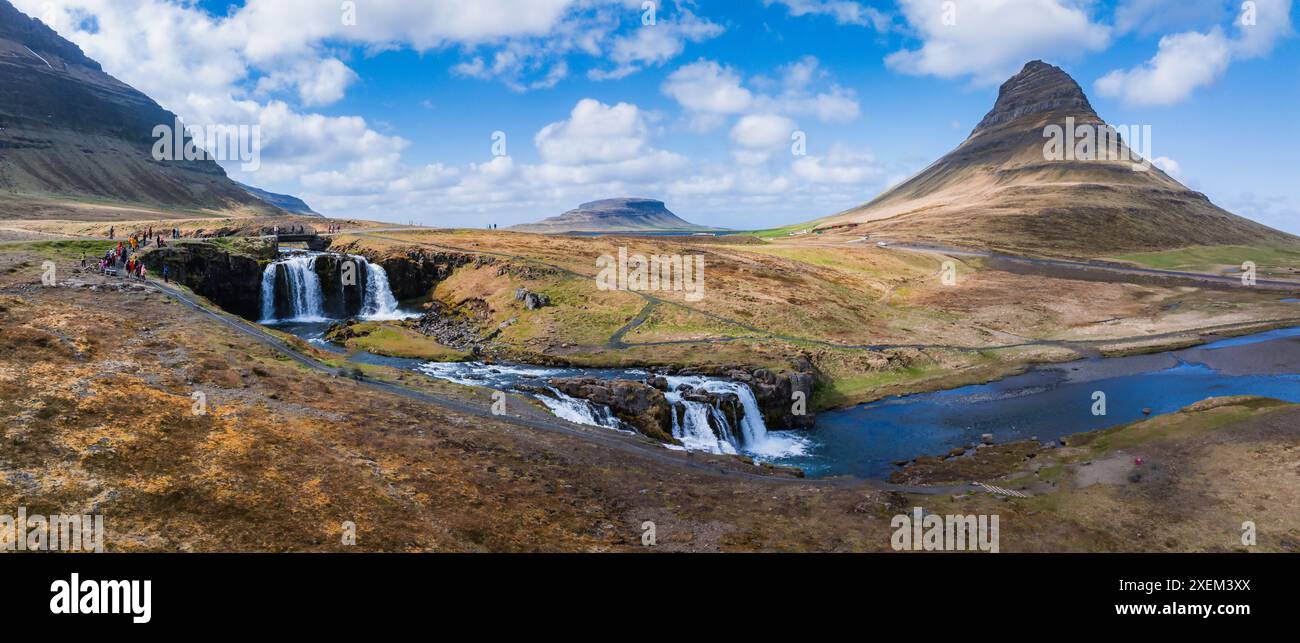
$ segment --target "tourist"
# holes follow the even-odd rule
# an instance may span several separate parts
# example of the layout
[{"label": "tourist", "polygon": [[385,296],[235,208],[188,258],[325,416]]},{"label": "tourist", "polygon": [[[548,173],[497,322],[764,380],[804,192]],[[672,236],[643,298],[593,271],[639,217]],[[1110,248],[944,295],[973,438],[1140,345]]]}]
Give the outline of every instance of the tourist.
[{"label": "tourist", "polygon": [[170,283],[169,274],[169,268],[165,263],[162,268],[162,275],[166,283]]}]

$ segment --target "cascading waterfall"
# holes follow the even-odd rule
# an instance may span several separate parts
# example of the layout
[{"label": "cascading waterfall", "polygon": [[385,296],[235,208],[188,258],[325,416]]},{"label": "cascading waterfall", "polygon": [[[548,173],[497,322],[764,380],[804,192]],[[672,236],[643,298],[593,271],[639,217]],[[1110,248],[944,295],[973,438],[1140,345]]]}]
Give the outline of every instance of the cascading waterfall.
[{"label": "cascading waterfall", "polygon": [[[364,291],[358,316],[367,320],[397,320],[407,317],[399,309],[385,270],[380,266],[369,262],[363,257],[352,255],[326,255],[318,253],[294,253],[268,265],[264,272],[261,287],[262,321],[267,323],[280,322],[293,322],[302,323],[331,321],[326,311],[325,298],[317,268],[317,260],[323,256],[334,256],[355,262],[364,281]],[[288,314],[283,317],[277,316],[277,306]],[[283,285],[287,291],[282,293],[277,290]]]},{"label": "cascading waterfall", "polygon": [[399,319],[405,316],[398,310],[398,303],[392,293],[386,272],[383,267],[368,262],[364,257],[350,256],[364,267],[366,275],[365,297],[361,314],[362,318],[372,320],[388,320]]},{"label": "cascading waterfall", "polygon": [[[666,378],[670,389],[665,395],[676,411],[679,406],[683,412],[673,414],[673,435],[689,449],[731,454],[743,451],[763,454],[773,447],[757,399],[748,385],[742,383],[697,377],[670,377]],[[734,427],[719,405],[685,399],[681,392],[683,388],[700,389],[713,394],[730,394],[736,396],[745,412],[738,425]]]},{"label": "cascading waterfall", "polygon": [[[756,395],[747,384],[698,376],[668,376],[665,397],[672,407],[671,432],[686,450],[725,454],[745,454],[763,461],[805,454],[814,443],[799,431],[768,431]],[[430,362],[420,365],[417,370],[432,377],[470,386],[487,386],[497,390],[511,389],[528,393],[543,403],[558,417],[575,423],[635,432],[633,428],[618,418],[609,407],[568,395],[546,382],[550,379],[592,374],[584,369],[562,369],[517,365]],[[610,379],[643,380],[652,374],[639,370],[608,372]],[[706,400],[690,391],[708,392],[712,399]]]},{"label": "cascading waterfall", "polygon": [[546,387],[554,397],[539,394],[534,396],[545,404],[556,416],[567,421],[592,426],[599,426],[619,430],[628,430],[624,423],[616,417],[608,407],[596,405],[586,400],[571,397],[551,386]]},{"label": "cascading waterfall", "polygon": [[[262,316],[264,321],[320,322],[328,320],[323,313],[323,299],[320,281],[315,268],[317,255],[295,255],[268,265],[264,273],[262,285]],[[278,319],[276,313],[277,289],[281,273],[288,290],[286,300],[289,317],[285,319]]]}]

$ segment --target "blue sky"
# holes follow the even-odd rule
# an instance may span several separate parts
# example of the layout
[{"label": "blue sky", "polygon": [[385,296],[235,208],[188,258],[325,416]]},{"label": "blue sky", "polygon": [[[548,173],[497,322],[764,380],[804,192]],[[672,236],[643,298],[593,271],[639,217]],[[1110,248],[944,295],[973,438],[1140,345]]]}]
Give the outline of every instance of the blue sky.
[{"label": "blue sky", "polygon": [[[358,0],[350,21],[347,4],[329,0],[263,0],[187,3],[168,0],[65,0],[15,0],[20,9],[47,20],[118,77],[144,91],[192,124],[260,124],[263,164],[253,173],[226,162],[234,177],[264,188],[299,195],[326,214],[454,226],[510,225],[550,216],[589,200],[614,196],[653,196],[690,221],[742,229],[809,220],[860,204],[958,145],[993,104],[999,83],[1035,57],[1060,65],[1080,82],[1103,118],[1114,124],[1152,126],[1152,154],[1165,170],[1233,212],[1300,234],[1300,185],[1292,152],[1300,147],[1300,52],[1291,0],[1067,0],[926,0],[857,2],[850,0],[659,1],[652,26],[640,0]],[[790,132],[806,134],[807,155],[791,155]],[[506,156],[493,156],[493,132],[505,132]]]}]

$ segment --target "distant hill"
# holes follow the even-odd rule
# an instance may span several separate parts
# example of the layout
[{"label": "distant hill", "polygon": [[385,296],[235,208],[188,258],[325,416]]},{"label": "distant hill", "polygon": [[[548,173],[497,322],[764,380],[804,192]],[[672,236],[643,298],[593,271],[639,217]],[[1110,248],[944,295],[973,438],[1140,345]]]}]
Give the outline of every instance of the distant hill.
[{"label": "distant hill", "polygon": [[513,226],[511,230],[548,234],[581,233],[611,233],[618,232],[641,233],[666,232],[702,232],[716,229],[687,222],[668,210],[662,201],[640,198],[613,198],[581,204],[578,208],[536,223]]},{"label": "distant hill", "polygon": [[274,193],[241,183],[237,184],[259,199],[291,214],[310,216],[324,216],[314,211],[304,200],[294,196]]},{"label": "distant hill", "polygon": [[100,65],[42,23],[19,12],[9,1],[0,0],[0,198],[7,216],[26,216],[20,204],[39,203],[44,210],[38,216],[49,215],[49,204],[61,202],[119,204],[170,209],[211,210],[262,215],[282,215],[282,210],[259,199],[231,180],[217,163],[209,160],[159,162],[153,159],[154,128],[159,125],[173,126],[177,118],[147,96],[105,73]]},{"label": "distant hill", "polygon": [[[1075,154],[1059,160],[1045,152],[1050,126],[1065,128],[1068,122],[1098,128],[1109,127],[1095,112],[1079,85],[1063,69],[1034,60],[1002,86],[994,107],[960,146],[906,181],[864,205],[816,223],[820,230],[1048,255],[1099,256],[1125,251],[1151,251],[1201,245],[1293,243],[1298,239],[1223,210],[1154,166],[1138,172],[1130,160],[1081,160]],[[1119,147],[1120,159],[1133,158],[1126,139]]]}]

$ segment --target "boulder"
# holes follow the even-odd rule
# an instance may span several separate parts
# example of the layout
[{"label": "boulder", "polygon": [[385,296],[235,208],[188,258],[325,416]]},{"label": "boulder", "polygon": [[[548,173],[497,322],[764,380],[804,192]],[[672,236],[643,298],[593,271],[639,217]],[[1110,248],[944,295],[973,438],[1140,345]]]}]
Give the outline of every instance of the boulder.
[{"label": "boulder", "polygon": [[526,310],[536,310],[544,307],[550,305],[550,300],[548,296],[544,294],[531,292],[523,288],[518,288],[515,292],[515,300],[524,304]]}]

